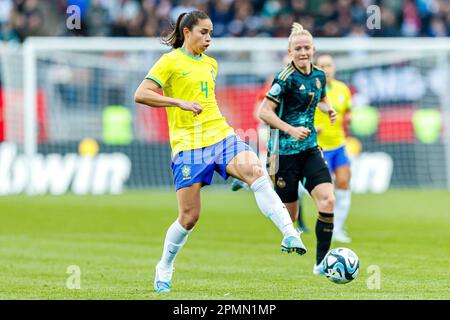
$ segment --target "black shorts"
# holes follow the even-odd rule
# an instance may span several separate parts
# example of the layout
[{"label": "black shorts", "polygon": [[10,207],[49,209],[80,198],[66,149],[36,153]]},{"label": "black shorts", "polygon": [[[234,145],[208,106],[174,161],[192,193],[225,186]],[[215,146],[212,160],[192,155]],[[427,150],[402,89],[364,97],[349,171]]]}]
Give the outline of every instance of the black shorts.
[{"label": "black shorts", "polygon": [[332,179],[327,165],[324,159],[321,151],[318,146],[292,155],[280,155],[278,165],[277,167],[273,162],[275,157],[270,157],[270,167],[275,169],[276,173],[272,177],[276,192],[284,203],[289,203],[298,200],[298,190],[299,182],[302,183],[306,190],[310,193],[318,185],[322,183],[332,183]]}]

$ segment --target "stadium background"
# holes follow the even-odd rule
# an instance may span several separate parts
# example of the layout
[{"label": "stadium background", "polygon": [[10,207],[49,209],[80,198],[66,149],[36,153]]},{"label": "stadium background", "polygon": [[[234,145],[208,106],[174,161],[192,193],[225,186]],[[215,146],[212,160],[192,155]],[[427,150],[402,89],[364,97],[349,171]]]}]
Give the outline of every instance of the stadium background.
[{"label": "stadium background", "polygon": [[[450,180],[450,54],[448,36],[450,32],[450,3],[442,0],[390,1],[350,0],[330,1],[276,0],[272,1],[230,0],[219,1],[45,0],[0,0],[1,49],[0,150],[0,206],[3,223],[3,248],[0,254],[7,263],[6,273],[0,277],[7,285],[0,298],[88,298],[146,297],[148,289],[138,276],[149,277],[153,260],[158,258],[163,232],[175,213],[165,110],[136,106],[133,100],[134,91],[150,67],[167,48],[160,45],[159,38],[179,13],[197,8],[209,13],[214,23],[213,47],[208,52],[220,62],[217,95],[220,108],[232,126],[256,147],[254,103],[267,78],[279,69],[292,21],[299,21],[314,34],[319,52],[329,52],[335,56],[338,69],[337,78],[347,83],[352,90],[355,121],[348,130],[354,148],[352,188],[356,193],[348,225],[355,237],[355,249],[369,266],[371,261],[393,271],[387,290],[380,296],[365,292],[363,280],[354,291],[333,289],[321,296],[324,286],[307,277],[300,282],[313,291],[312,295],[297,292],[302,298],[448,298],[448,216]],[[277,237],[269,228],[252,217],[256,209],[249,193],[230,194],[223,181],[215,178],[216,186],[205,191],[206,203],[235,203],[228,208],[211,207],[205,213],[203,232],[187,251],[207,262],[210,258],[200,251],[200,240],[210,241],[209,251],[214,253],[216,244],[222,251],[216,255],[225,265],[217,271],[232,283],[233,270],[239,274],[239,261],[232,257],[247,250],[236,244],[247,236],[228,219],[239,219],[243,225],[255,224],[249,233],[266,244]],[[58,270],[71,263],[90,264],[99,253],[100,259],[85,292],[67,293]],[[217,280],[212,276],[190,291],[189,283],[184,282],[175,298],[223,298],[222,292],[239,290],[230,284],[217,295],[210,288]],[[277,296],[268,294],[268,287],[255,278],[255,296],[245,291],[230,298],[291,298],[289,286]],[[108,274],[121,283],[116,290],[111,286],[102,291],[106,282],[94,273],[116,261],[120,270]],[[415,276],[411,267],[429,260],[418,268],[427,271],[425,290],[413,293],[418,284],[408,281]],[[79,6],[81,15],[81,27],[70,30],[66,22],[72,13],[65,11],[72,5]],[[367,23],[369,5],[376,5],[380,12],[380,28],[369,29]],[[261,268],[260,261],[273,259],[270,248],[249,259],[251,266]],[[34,72],[27,68],[27,44],[33,51]],[[315,209],[306,201],[307,222],[312,226]],[[282,272],[294,263],[290,261],[274,276],[283,287]],[[58,197],[22,197],[14,194],[44,195],[69,193]],[[78,197],[71,194],[122,194],[117,197],[105,195]],[[196,263],[187,257],[180,262],[198,269]],[[127,290],[130,283],[141,289],[136,295]],[[127,242],[126,248],[114,243],[115,238]],[[378,250],[386,250],[384,258],[374,254]],[[131,280],[121,274],[135,272]],[[212,233],[217,225],[221,226],[221,233]],[[402,266],[407,256],[414,260]],[[46,289],[38,293],[37,288],[47,284]],[[425,232],[421,240],[417,239],[418,232]],[[30,117],[30,107],[36,114]],[[299,264],[309,270],[309,264]]]}]

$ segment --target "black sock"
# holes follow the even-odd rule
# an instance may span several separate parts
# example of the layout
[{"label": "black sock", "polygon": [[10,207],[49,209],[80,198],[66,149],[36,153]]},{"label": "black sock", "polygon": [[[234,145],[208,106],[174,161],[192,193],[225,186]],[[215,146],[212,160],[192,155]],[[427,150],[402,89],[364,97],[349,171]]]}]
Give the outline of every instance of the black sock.
[{"label": "black sock", "polygon": [[315,229],[317,240],[317,245],[316,264],[318,265],[323,259],[328,251],[330,247],[332,237],[333,227],[333,222],[334,214],[330,213],[325,213],[319,212],[319,216],[316,225],[316,231]]}]

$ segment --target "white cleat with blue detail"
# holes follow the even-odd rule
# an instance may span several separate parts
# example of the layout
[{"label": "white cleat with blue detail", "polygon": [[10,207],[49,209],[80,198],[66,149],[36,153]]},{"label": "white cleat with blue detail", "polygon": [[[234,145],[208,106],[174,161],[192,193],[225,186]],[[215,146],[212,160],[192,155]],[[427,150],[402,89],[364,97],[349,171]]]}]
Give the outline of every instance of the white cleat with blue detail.
[{"label": "white cleat with blue detail", "polygon": [[295,252],[301,255],[306,254],[307,250],[305,246],[301,240],[300,235],[296,236],[290,235],[292,236],[287,236],[282,240],[281,247],[282,252],[285,252],[290,253]]},{"label": "white cleat with blue detail", "polygon": [[168,268],[164,267],[160,261],[156,266],[155,271],[154,290],[159,293],[168,292],[170,292],[171,286],[171,280],[174,268],[173,266]]},{"label": "white cleat with blue detail", "polygon": [[316,263],[313,268],[313,274],[316,275],[325,275],[325,272],[323,264],[323,260],[318,264],[320,265],[316,265]]}]

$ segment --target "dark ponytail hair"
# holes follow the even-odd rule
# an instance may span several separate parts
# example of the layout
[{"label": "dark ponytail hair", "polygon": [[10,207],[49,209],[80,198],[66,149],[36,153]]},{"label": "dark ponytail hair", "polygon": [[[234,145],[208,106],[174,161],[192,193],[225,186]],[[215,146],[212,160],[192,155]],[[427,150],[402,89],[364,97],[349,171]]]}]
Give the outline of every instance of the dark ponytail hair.
[{"label": "dark ponytail hair", "polygon": [[186,26],[191,32],[193,28],[198,22],[198,20],[205,19],[209,19],[209,16],[205,12],[201,11],[191,11],[193,12],[186,13],[186,12],[179,15],[176,21],[175,26],[172,25],[172,31],[170,31],[168,35],[162,38],[163,43],[175,49],[182,47],[184,41],[184,37],[183,30]]}]

